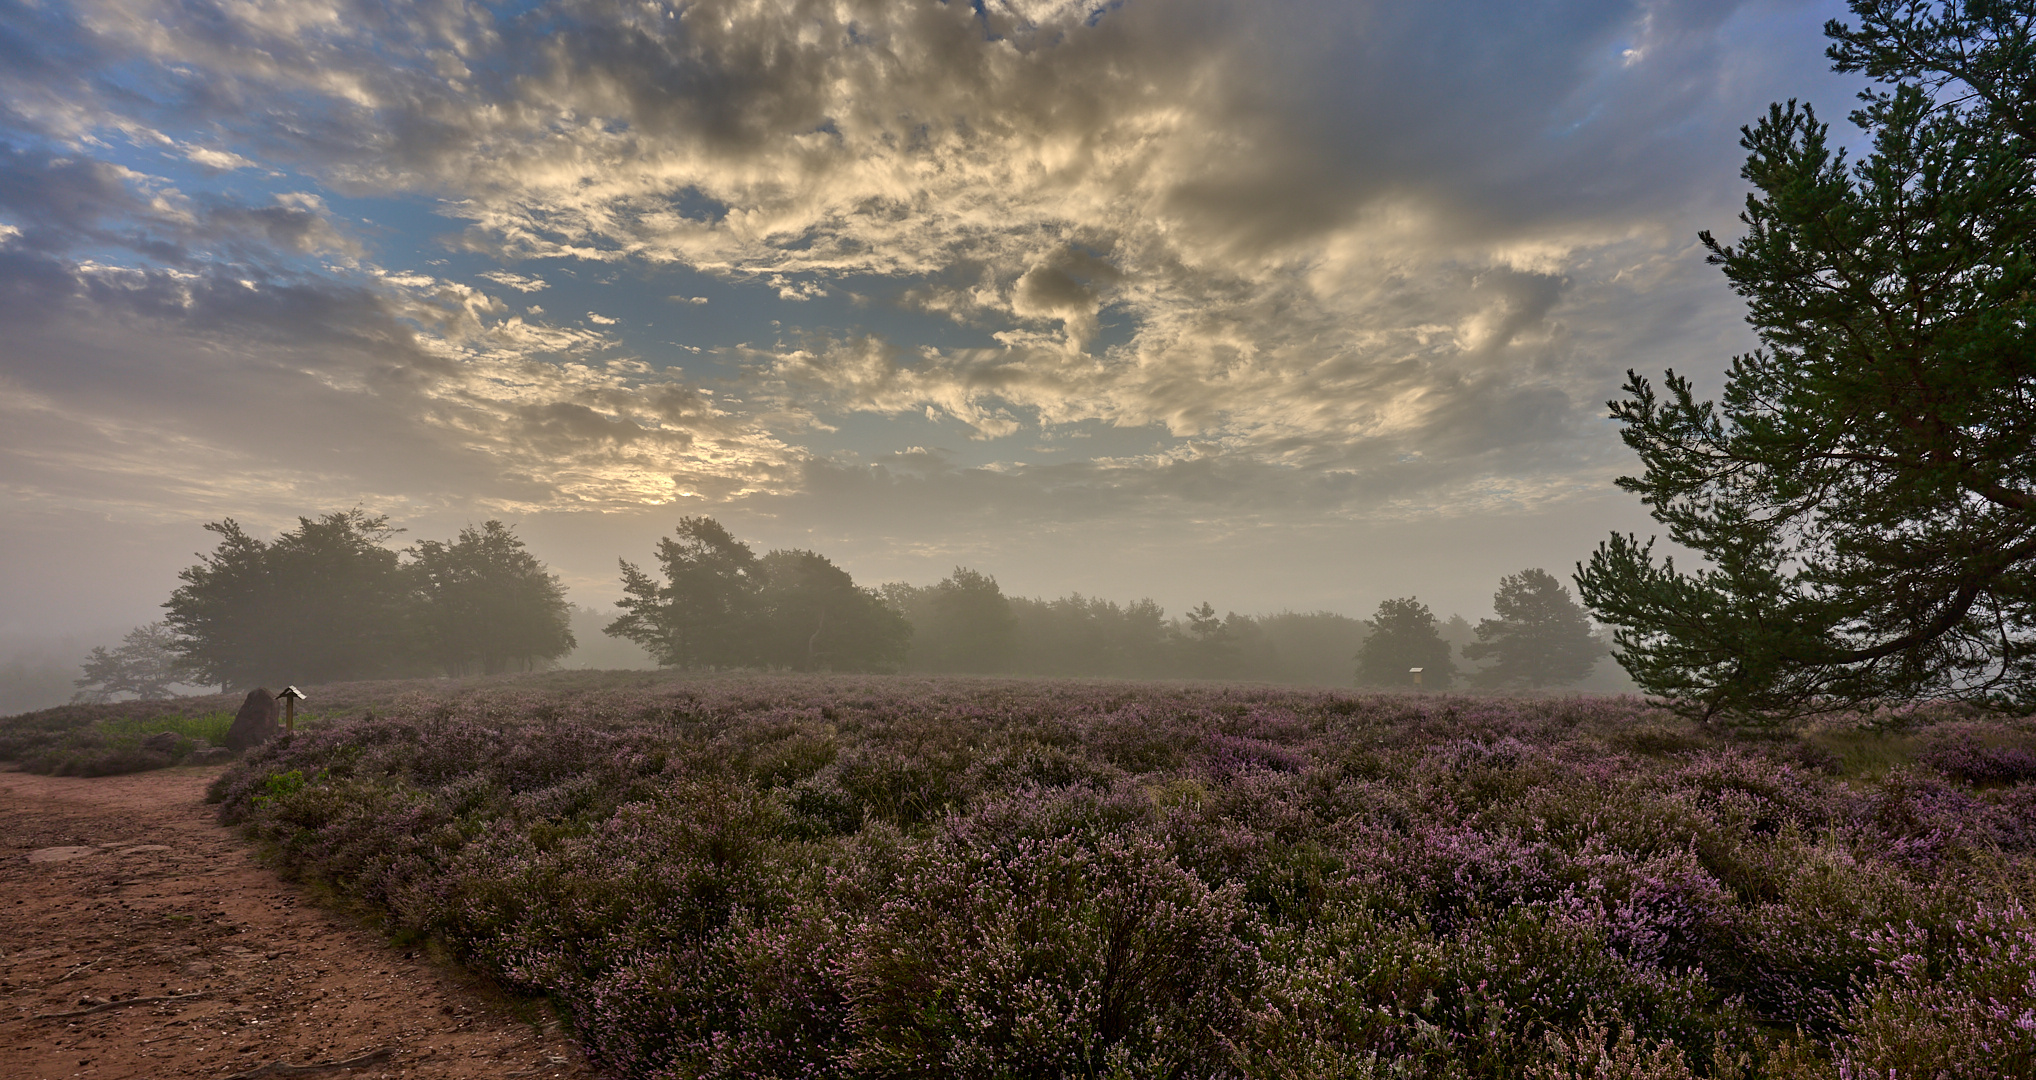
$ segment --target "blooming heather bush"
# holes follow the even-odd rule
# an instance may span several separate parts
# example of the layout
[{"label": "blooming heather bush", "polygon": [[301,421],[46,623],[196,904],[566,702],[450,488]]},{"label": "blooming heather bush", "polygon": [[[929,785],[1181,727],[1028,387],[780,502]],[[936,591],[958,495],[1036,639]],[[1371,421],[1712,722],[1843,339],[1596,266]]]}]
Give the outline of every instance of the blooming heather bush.
[{"label": "blooming heather bush", "polygon": [[1168,841],[1147,828],[1083,828],[1057,835],[1023,836],[1026,811],[1005,811],[1001,825],[1019,824],[1019,836],[958,818],[901,870],[885,901],[853,928],[845,966],[849,1024],[860,1036],[845,1061],[854,1071],[880,1075],[1029,1076],[1178,1076],[1219,1057],[1216,1033],[1233,1028],[1237,991],[1250,988],[1257,967],[1236,885],[1214,890],[1178,863]]},{"label": "blooming heather bush", "polygon": [[[1240,687],[897,678],[694,678],[603,689],[578,676],[445,694],[384,695],[375,716],[319,726],[259,749],[215,787],[226,820],[243,824],[289,872],[315,881],[515,990],[552,996],[570,1012],[591,1061],[615,1077],[859,1076],[1476,1077],[1910,1077],[1936,1054],[2025,1077],[2036,999],[2026,895],[2036,878],[2036,780],[2003,771],[2019,731],[1920,713],[1846,736],[1843,755],[1814,740],[1702,729],[1631,700],[1340,694]],[[1866,775],[1843,764],[1874,738],[1922,748],[1922,765]]]},{"label": "blooming heather bush", "polygon": [[1879,928],[1865,934],[1881,979],[1848,1009],[1849,1038],[1839,1046],[1838,1067],[1843,1080],[1896,1080],[1908,1077],[1948,1076],[1968,1080],[2003,1080],[2036,1076],[2036,922],[2018,902],[2001,906],[1980,903],[1950,926],[1948,935],[1910,923]]},{"label": "blooming heather bush", "polygon": [[1671,1044],[1643,1045],[1631,1026],[1624,1026],[1610,1036],[1602,1027],[1588,1026],[1573,1035],[1550,1033],[1547,1037],[1548,1059],[1534,1067],[1528,1074],[1531,1080],[1694,1080],[1695,1076],[1681,1052]]},{"label": "blooming heather bush", "polygon": [[2012,784],[2036,779],[2036,739],[2019,732],[2011,733],[1972,723],[1945,724],[1927,734],[1918,756],[1919,762],[1957,781],[1969,784]]}]

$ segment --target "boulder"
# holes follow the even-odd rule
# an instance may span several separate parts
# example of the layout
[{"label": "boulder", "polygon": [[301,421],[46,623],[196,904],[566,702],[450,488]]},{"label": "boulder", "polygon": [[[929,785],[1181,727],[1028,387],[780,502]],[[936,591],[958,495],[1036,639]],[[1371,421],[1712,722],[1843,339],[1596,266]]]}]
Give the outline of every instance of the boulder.
[{"label": "boulder", "polygon": [[248,693],[225,738],[225,746],[238,754],[261,744],[280,733],[280,726],[277,722],[279,711],[277,699],[265,688],[258,687]]},{"label": "boulder", "polygon": [[187,757],[186,762],[192,764],[213,764],[232,760],[235,755],[233,751],[223,746],[212,746],[197,750]]},{"label": "boulder", "polygon": [[180,737],[177,733],[170,731],[165,731],[148,737],[142,741],[141,745],[144,750],[149,750],[170,753],[174,751]]}]

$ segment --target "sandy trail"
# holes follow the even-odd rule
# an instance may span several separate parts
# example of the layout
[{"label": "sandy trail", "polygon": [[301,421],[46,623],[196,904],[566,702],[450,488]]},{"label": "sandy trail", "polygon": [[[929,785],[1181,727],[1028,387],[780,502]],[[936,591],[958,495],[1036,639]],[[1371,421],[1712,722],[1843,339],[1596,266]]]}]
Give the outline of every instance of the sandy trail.
[{"label": "sandy trail", "polygon": [[[543,1010],[503,998],[416,951],[397,948],[356,920],[311,906],[299,890],[263,867],[202,801],[205,787],[222,769],[217,765],[86,780],[0,771],[0,1078],[11,1080],[273,1077],[590,1077],[570,1042]],[[358,1064],[310,1071],[278,1067],[354,1061]],[[133,998],[173,998],[177,1000],[119,1004]]]}]

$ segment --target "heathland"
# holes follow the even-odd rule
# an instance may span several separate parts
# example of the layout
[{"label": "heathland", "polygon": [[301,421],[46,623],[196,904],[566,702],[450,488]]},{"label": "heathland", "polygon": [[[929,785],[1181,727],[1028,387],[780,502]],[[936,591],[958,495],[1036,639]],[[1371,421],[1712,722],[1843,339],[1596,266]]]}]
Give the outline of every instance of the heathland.
[{"label": "heathland", "polygon": [[368,684],[313,690],[321,713],[232,768],[213,789],[222,812],[306,887],[513,990],[554,1000],[597,1068],[616,1076],[1773,1077],[2036,1075],[2036,726],[1928,706],[1759,732],[1698,725],[1630,698],[1362,694],[1234,685],[830,676],[698,677],[557,673],[477,683]]}]

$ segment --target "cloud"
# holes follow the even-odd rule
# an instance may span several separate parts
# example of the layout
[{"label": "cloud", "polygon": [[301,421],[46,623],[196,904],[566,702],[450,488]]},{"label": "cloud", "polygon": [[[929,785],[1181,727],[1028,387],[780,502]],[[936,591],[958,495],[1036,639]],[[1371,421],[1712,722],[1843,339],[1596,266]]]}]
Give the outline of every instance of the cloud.
[{"label": "cloud", "polygon": [[540,291],[548,287],[548,283],[539,278],[498,269],[484,272],[478,275],[482,278],[523,293],[530,293]]},{"label": "cloud", "polygon": [[[859,415],[954,421],[979,445],[1086,424],[1157,434],[1159,449],[1049,467],[1005,465],[994,490],[1147,492],[1119,505],[1208,493],[1248,505],[1372,513],[1553,498],[1609,474],[1617,448],[1596,416],[1619,368],[1701,356],[1740,331],[1690,332],[1730,305],[1685,238],[1729,211],[1732,130],[1754,110],[1734,19],[1769,6],[1738,2],[1396,5],[1379,2],[894,3],[887,0],[701,1],[680,5],[558,0],[518,14],[442,0],[398,7],[136,0],[33,13],[38,33],[5,83],[20,144],[0,155],[0,203],[10,250],[51,256],[20,268],[19,288],[115,306],[132,338],[217,334],[228,352],[283,336],[314,380],[375,402],[379,424],[415,423],[450,460],[495,462],[490,498],[575,506],[668,498],[673,487],[725,493],[788,491],[825,474],[795,441]],[[937,345],[810,319],[770,344],[722,350],[728,384],[654,371],[622,343],[620,320],[588,311],[591,328],[560,326],[444,276],[376,271],[356,231],[309,194],[254,202],[196,193],[90,147],[117,134],[136,146],[164,138],[201,167],[287,169],[338,197],[425,197],[458,226],[463,256],[703,271],[811,312],[842,296],[889,292],[906,311],[981,332],[984,346]],[[278,311],[316,296],[356,314],[322,323],[331,340],[283,328]],[[548,281],[498,266],[475,279],[527,295]],[[133,265],[90,270],[84,250],[110,244]],[[369,364],[361,334],[411,359]],[[358,264],[328,275],[305,264],[315,253]]]},{"label": "cloud", "polygon": [[[410,189],[445,194],[485,241],[521,253],[665,259],[747,273],[933,272],[988,265],[1006,286],[1071,234],[1126,237],[1190,266],[1301,253],[1366,210],[1409,198],[1449,208],[1460,229],[1532,231],[1565,214],[1603,215],[1609,180],[1620,202],[1654,202],[1703,148],[1666,121],[1698,119],[1723,93],[1721,33],[1740,3],[1545,5],[1466,3],[1447,10],[1366,3],[1273,3],[1244,12],[1212,0],[1121,4],[700,3],[632,8],[592,1],[555,3],[514,19],[451,4],[415,5],[408,17],[332,18],[328,8],[215,9],[205,3],[136,3],[94,21],[97,47],[195,70],[205,94],[179,97],[184,110],[207,106],[248,140],[323,169],[334,183],[364,190]],[[1547,183],[1599,153],[1654,167],[1592,171],[1594,183]],[[1648,61],[1626,61],[1621,42],[1641,42]],[[258,112],[238,107],[258,93],[279,106]]]},{"label": "cloud", "polygon": [[0,319],[11,329],[0,349],[0,451],[10,463],[0,481],[22,508],[110,512],[146,518],[290,515],[309,505],[372,504],[392,512],[454,503],[489,511],[653,506],[695,491],[727,498],[782,489],[801,454],[716,403],[711,393],[636,360],[600,333],[532,321],[473,287],[422,275],[392,275],[349,282],[327,278],[239,280],[217,270],[140,269],[69,261],[13,243],[0,251]]},{"label": "cloud", "polygon": [[205,262],[256,261],[274,264],[289,257],[322,253],[354,256],[360,246],[332,220],[319,196],[298,192],[275,193],[268,205],[251,204],[232,197],[208,193],[188,196],[167,180],[88,155],[22,147],[0,142],[0,217],[12,218],[13,243],[37,251],[64,251],[86,246],[121,248],[157,263],[189,267]]},{"label": "cloud", "polygon": [[185,156],[191,161],[212,170],[219,171],[228,171],[244,168],[254,167],[258,164],[252,160],[235,153],[204,147],[191,147],[186,149]]}]

